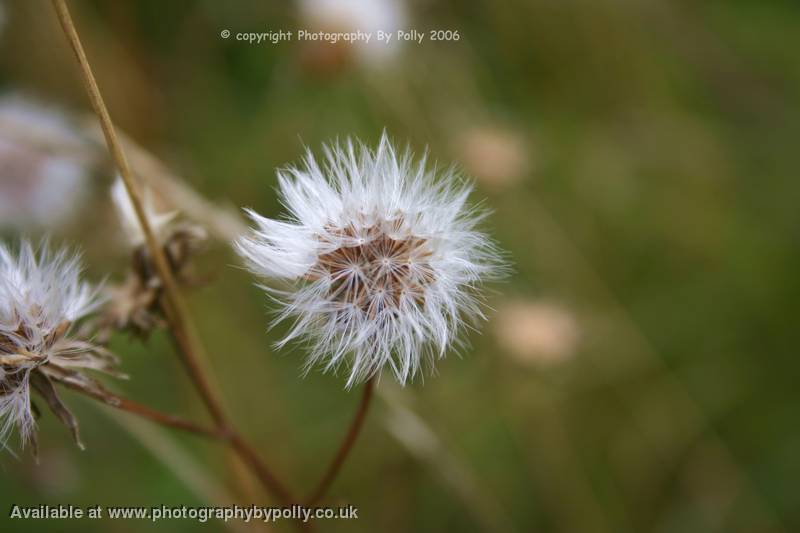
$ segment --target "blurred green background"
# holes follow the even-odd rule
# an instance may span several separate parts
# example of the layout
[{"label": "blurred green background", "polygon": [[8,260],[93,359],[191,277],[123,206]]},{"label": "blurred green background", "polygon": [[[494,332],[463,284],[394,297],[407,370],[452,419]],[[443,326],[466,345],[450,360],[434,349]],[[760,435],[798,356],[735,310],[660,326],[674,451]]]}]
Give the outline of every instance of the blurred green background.
[{"label": "blurred green background", "polygon": [[[460,41],[408,44],[381,53],[295,43],[251,45],[219,34],[300,28],[319,23],[296,3],[244,1],[76,1],[69,2],[112,115],[120,127],[212,201],[278,215],[274,169],[299,160],[305,147],[351,135],[374,144],[383,129],[444,165],[455,163],[478,182],[476,196],[494,211],[486,227],[513,259],[515,272],[507,282],[491,287],[492,316],[481,334],[470,333],[472,348],[438,363],[438,373],[401,390],[386,374],[378,388],[428,424],[421,430],[384,401],[377,402],[354,452],[331,492],[330,503],[359,506],[359,520],[319,522],[319,531],[788,532],[800,530],[800,405],[797,319],[800,311],[800,59],[800,9],[795,1],[511,0],[507,2],[411,0],[402,4],[404,28],[459,30]],[[63,394],[79,415],[87,451],[74,449],[65,430],[47,413],[40,421],[41,457],[38,466],[28,453],[0,457],[1,531],[103,532],[225,530],[221,523],[108,521],[8,521],[9,504],[141,505],[217,503],[226,493],[241,501],[269,502],[233,460],[213,444],[132,422],[69,392]],[[301,379],[302,349],[273,350],[271,344],[285,329],[267,332],[267,301],[225,243],[212,242],[195,266],[214,281],[187,294],[214,374],[233,416],[277,471],[301,492],[313,486],[343,434],[359,395],[344,391],[342,378],[315,372]],[[81,80],[48,1],[5,1],[6,20],[0,42],[0,81],[2,88],[80,113],[89,111]],[[132,380],[108,385],[140,401],[204,421],[204,414],[162,331],[143,344],[120,334],[111,341]],[[46,231],[84,249],[90,278],[122,279],[127,261],[107,196],[112,173],[99,171],[92,180],[89,201],[71,221]]]}]

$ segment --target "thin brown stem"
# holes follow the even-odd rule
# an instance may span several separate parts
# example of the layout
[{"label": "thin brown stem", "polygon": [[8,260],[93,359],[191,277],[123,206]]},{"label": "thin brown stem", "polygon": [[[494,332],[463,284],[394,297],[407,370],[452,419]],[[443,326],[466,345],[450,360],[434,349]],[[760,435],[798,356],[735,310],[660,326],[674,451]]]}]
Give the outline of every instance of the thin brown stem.
[{"label": "thin brown stem", "polygon": [[160,424],[204,436],[218,438],[225,436],[219,430],[202,426],[194,422],[176,416],[158,411],[128,399],[122,398],[110,405],[116,408],[139,416]]},{"label": "thin brown stem", "polygon": [[52,0],[61,26],[77,58],[90,102],[99,119],[108,148],[120,174],[143,232],[148,250],[164,288],[165,300],[164,310],[177,343],[185,367],[216,424],[220,427],[224,427],[226,423],[222,408],[203,371],[196,354],[198,349],[196,343],[190,333],[190,327],[185,306],[163,249],[158,243],[147,218],[135,180],[96,81],[67,6],[65,0]]},{"label": "thin brown stem", "polygon": [[[66,381],[58,381],[63,385],[86,396],[100,401],[104,404],[119,410],[127,412],[161,425],[217,440],[227,442],[231,447],[265,487],[271,487],[270,491],[280,504],[288,506],[294,503],[292,497],[283,486],[263,464],[255,450],[237,434],[223,431],[215,428],[207,428],[188,420],[169,414],[161,412],[147,406],[117,395],[106,390],[90,390],[77,384]],[[314,531],[310,524],[297,523],[299,529],[306,531]]]},{"label": "thin brown stem", "polygon": [[225,415],[218,398],[204,372],[198,355],[200,348],[193,334],[193,329],[185,306],[163,249],[158,243],[147,218],[133,175],[85,53],[65,0],[52,0],[59,21],[78,61],[87,93],[92,106],[99,119],[108,148],[120,174],[143,232],[148,250],[164,289],[163,309],[178,348],[178,352],[189,376],[213,419],[219,432],[226,435],[231,446],[247,465],[251,468],[267,490],[278,500],[285,503],[293,502],[289,491],[282,485],[253,450],[233,428]]},{"label": "thin brown stem", "polygon": [[258,454],[252,446],[248,443],[237,433],[229,434],[229,442],[231,446],[237,453],[241,460],[249,467],[250,467],[263,486],[268,488],[278,502],[284,505],[290,505],[296,502],[284,486],[277,480],[272,472],[265,467]]},{"label": "thin brown stem", "polygon": [[272,487],[272,491],[281,504],[292,504],[292,498],[270,471],[264,468],[255,450],[237,434],[224,432],[217,429],[203,427],[191,421],[175,416],[161,412],[105,390],[99,391],[93,391],[66,381],[59,382],[71,389],[98,400],[114,408],[134,414],[162,425],[229,442],[231,446],[248,466],[252,468],[256,475],[263,484]]},{"label": "thin brown stem", "polygon": [[292,504],[292,498],[275,478],[269,470],[264,468],[256,452],[239,435],[225,432],[216,429],[206,428],[188,420],[179,417],[164,413],[107,391],[93,391],[66,381],[59,382],[71,389],[98,400],[114,408],[134,414],[162,425],[221,440],[228,441],[232,447],[247,465],[251,467],[256,475],[263,484],[272,487],[272,491],[281,504]]},{"label": "thin brown stem", "polygon": [[[207,428],[188,420],[169,414],[161,412],[105,390],[99,391],[93,391],[67,381],[60,381],[62,385],[114,408],[126,412],[167,427],[184,431],[212,439],[227,442],[242,460],[253,472],[263,485],[271,487],[271,491],[280,504],[287,506],[293,503],[291,496],[269,470],[264,467],[258,455],[252,447],[238,435],[234,433],[228,433],[215,428]],[[300,531],[313,532],[314,528],[310,524],[294,521]]]},{"label": "thin brown stem", "polygon": [[373,397],[375,377],[368,379],[364,386],[361,399],[356,412],[348,430],[337,452],[317,486],[308,499],[306,505],[311,506],[319,502],[325,495],[335,479],[349,454],[353,448],[364,422]]},{"label": "thin brown stem", "polygon": [[147,406],[117,395],[105,390],[101,391],[93,391],[67,381],[59,381],[59,383],[75,391],[102,402],[112,407],[144,418],[161,425],[185,431],[202,436],[217,439],[226,438],[225,434],[214,428],[208,428],[186,419],[173,415],[161,412]]}]

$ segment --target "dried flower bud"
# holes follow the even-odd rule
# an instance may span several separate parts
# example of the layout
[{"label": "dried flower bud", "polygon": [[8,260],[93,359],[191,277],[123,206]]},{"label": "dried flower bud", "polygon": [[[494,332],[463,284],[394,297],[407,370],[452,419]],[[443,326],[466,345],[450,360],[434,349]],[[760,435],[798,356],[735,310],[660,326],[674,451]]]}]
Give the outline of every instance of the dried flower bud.
[{"label": "dried flower bud", "polygon": [[[100,339],[106,340],[113,330],[126,330],[140,336],[147,336],[153,329],[164,326],[160,305],[162,286],[154,265],[136,214],[123,182],[118,178],[112,187],[111,194],[122,227],[132,251],[131,270],[123,284],[108,287],[109,302],[98,325]],[[162,246],[173,273],[179,282],[186,285],[195,283],[190,271],[191,258],[196,254],[207,237],[205,230],[197,225],[177,220],[177,211],[162,213],[157,210],[151,191],[146,188],[143,200],[144,210],[158,244]]]}]

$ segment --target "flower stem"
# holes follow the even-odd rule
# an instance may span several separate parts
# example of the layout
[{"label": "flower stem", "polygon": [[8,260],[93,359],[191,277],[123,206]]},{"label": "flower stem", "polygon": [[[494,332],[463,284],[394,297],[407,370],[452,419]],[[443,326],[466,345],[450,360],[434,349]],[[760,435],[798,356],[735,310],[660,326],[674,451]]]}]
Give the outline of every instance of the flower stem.
[{"label": "flower stem", "polygon": [[[144,235],[148,249],[164,288],[163,308],[185,369],[214,421],[218,432],[225,435],[232,448],[251,469],[266,489],[283,505],[294,502],[288,490],[277,479],[254,451],[235,430],[223,411],[221,404],[202,368],[198,354],[201,348],[195,339],[188,314],[163,249],[158,243],[147,219],[133,175],[124,152],[93,74],[65,0],[51,0],[62,28],[77,58],[90,102],[99,119],[108,148],[122,178]],[[138,413],[153,419],[153,413],[146,411]]]},{"label": "flower stem", "polygon": [[[67,381],[59,381],[62,385],[119,410],[133,414],[161,425],[228,443],[237,453],[244,463],[251,468],[253,472],[265,487],[271,487],[271,491],[284,505],[288,505],[293,501],[291,496],[281,484],[263,464],[254,449],[237,434],[225,432],[214,428],[207,428],[188,420],[169,414],[161,412],[123,397],[114,394],[106,390],[98,391],[93,391]],[[295,524],[300,531],[314,532],[314,528],[309,524],[295,521]]]},{"label": "flower stem", "polygon": [[155,410],[146,406],[104,390],[95,392],[73,385],[68,382],[61,382],[66,386],[115,408],[141,417],[165,426],[228,442],[246,464],[252,468],[255,474],[264,485],[271,487],[271,492],[277,495],[279,500],[285,503],[291,502],[292,498],[286,490],[268,469],[264,468],[254,449],[236,433],[230,433],[211,428],[203,427],[191,421]]},{"label": "flower stem", "polygon": [[[268,468],[264,465],[255,449],[237,433],[231,433],[228,437],[228,441],[230,445],[236,452],[240,458],[252,471],[264,487],[268,489],[278,501],[285,505],[293,504],[295,500],[283,485]],[[311,529],[309,524],[305,528],[301,527],[301,529]]]},{"label": "flower stem", "polygon": [[67,6],[65,0],[52,0],[60,23],[77,58],[90,102],[99,119],[108,148],[121,176],[146,240],[147,247],[164,288],[165,300],[164,310],[181,353],[184,365],[216,424],[222,428],[225,424],[225,417],[219,402],[203,372],[197,357],[197,346],[189,332],[189,324],[185,307],[164,251],[157,241],[148,220],[130,167],[99,89]]},{"label": "flower stem", "polygon": [[59,381],[59,383],[73,390],[100,401],[112,407],[144,418],[161,425],[215,439],[220,439],[226,436],[218,430],[202,426],[194,422],[169,414],[161,412],[123,397],[118,396],[106,390],[98,391],[92,391],[67,381]]},{"label": "flower stem", "polygon": [[337,476],[345,460],[348,456],[353,447],[362,428],[370,405],[373,397],[375,377],[371,377],[365,384],[363,390],[361,399],[356,412],[348,430],[337,452],[317,486],[308,499],[306,505],[311,506],[319,502],[325,495]]}]

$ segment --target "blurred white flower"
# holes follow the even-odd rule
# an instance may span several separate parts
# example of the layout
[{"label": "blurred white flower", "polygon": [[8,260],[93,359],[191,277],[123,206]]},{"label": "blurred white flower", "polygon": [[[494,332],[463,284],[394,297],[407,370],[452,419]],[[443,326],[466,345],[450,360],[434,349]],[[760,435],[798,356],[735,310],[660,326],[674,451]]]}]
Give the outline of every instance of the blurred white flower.
[{"label": "blurred white flower", "polygon": [[97,289],[80,280],[81,268],[79,257],[65,249],[52,254],[44,243],[38,253],[29,242],[23,242],[17,255],[0,243],[0,443],[4,442],[10,431],[15,427],[19,430],[23,444],[31,440],[35,424],[31,402],[31,386],[39,393],[59,419],[71,429],[77,442],[77,423],[58,397],[52,382],[69,381],[73,386],[95,388],[95,383],[77,371],[86,368],[110,372],[115,359],[98,347],[68,337],[69,330],[75,322],[94,310],[100,303]]},{"label": "blurred white flower", "polygon": [[500,306],[495,323],[495,328],[499,343],[518,361],[524,364],[554,364],[570,358],[575,352],[580,335],[579,326],[571,313],[558,305],[550,303],[533,301],[513,301]]},{"label": "blurred white flower", "polygon": [[[111,188],[111,195],[121,226],[130,246],[135,248],[145,244],[145,236],[131,200],[121,176],[117,178]],[[157,240],[162,244],[169,233],[170,225],[177,215],[176,211],[159,213],[156,209],[154,198],[150,189],[145,188],[142,194],[142,206],[153,233]]]},{"label": "blurred white flower", "polygon": [[403,45],[403,41],[397,41],[396,31],[406,28],[408,18],[406,0],[298,0],[301,18],[311,31],[350,32],[376,32],[380,30],[393,34],[390,43],[378,42],[375,34],[368,44],[360,40],[352,45],[357,60],[366,66],[380,67],[395,56]]},{"label": "blurred white flower", "polygon": [[447,170],[439,176],[422,160],[415,163],[408,149],[399,155],[384,134],[376,151],[354,142],[325,147],[325,164],[321,167],[309,151],[303,167],[278,171],[280,195],[289,212],[289,220],[272,220],[248,211],[258,228],[235,244],[252,271],[267,278],[292,281],[293,290],[267,289],[283,307],[275,322],[294,317],[293,327],[279,345],[304,337],[310,350],[307,369],[320,362],[326,371],[349,362],[348,387],[372,377],[387,364],[402,385],[417,374],[422,362],[442,358],[462,328],[464,320],[483,318],[478,287],[483,280],[502,274],[504,269],[492,240],[476,229],[485,213],[466,204],[472,187]]},{"label": "blurred white flower", "polygon": [[17,96],[6,96],[0,100],[0,225],[20,229],[35,227],[55,227],[63,223],[76,212],[86,197],[91,161],[90,151],[84,139],[73,129],[65,116],[57,111],[33,103]]}]

